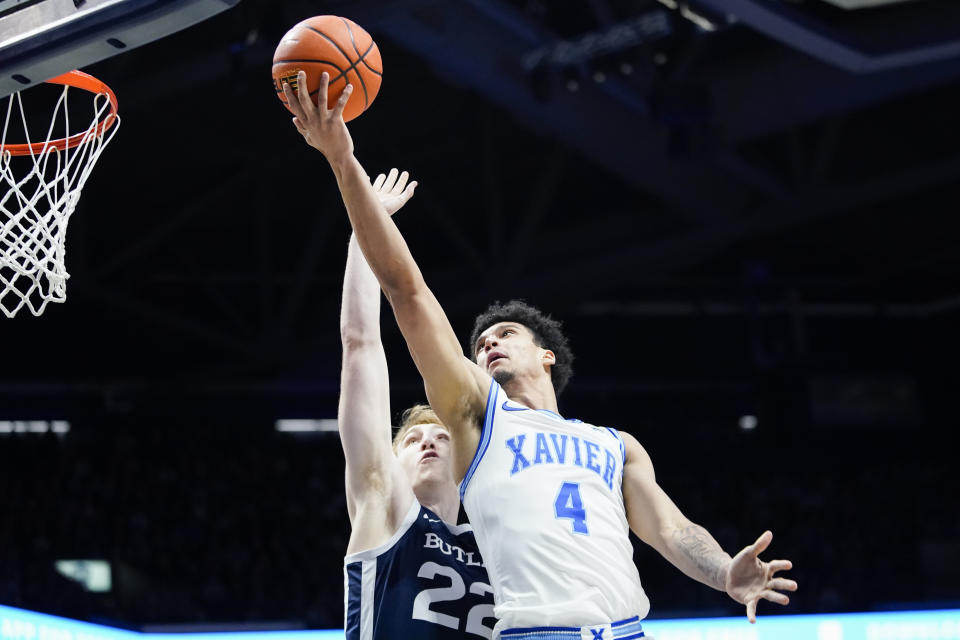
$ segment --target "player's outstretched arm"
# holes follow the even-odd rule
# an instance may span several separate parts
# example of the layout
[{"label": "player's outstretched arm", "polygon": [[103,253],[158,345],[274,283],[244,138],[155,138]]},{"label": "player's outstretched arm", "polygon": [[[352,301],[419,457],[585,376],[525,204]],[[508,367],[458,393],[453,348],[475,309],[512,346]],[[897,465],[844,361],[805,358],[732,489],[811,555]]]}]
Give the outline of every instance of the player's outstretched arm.
[{"label": "player's outstretched arm", "polygon": [[[409,508],[415,496],[392,451],[388,370],[380,335],[380,287],[357,245],[355,237],[351,236],[344,278],[340,324],[342,351],[341,392],[338,413],[338,425],[346,463],[346,492],[348,511],[352,526],[350,552],[375,547],[390,538]],[[413,186],[406,186],[405,181],[387,180],[382,175],[374,186],[378,199],[392,215],[413,195]]]},{"label": "player's outstretched arm", "polygon": [[653,466],[648,453],[631,434],[621,432],[627,451],[623,482],[623,493],[630,528],[641,540],[653,547],[671,563],[690,577],[729,595],[736,601],[746,605],[747,617],[752,624],[756,621],[756,608],[759,600],[764,599],[783,605],[788,604],[790,598],[781,591],[797,591],[796,581],[775,576],[776,572],[789,569],[793,566],[788,560],[761,561],[758,556],[769,544],[773,534],[767,531],[752,545],[745,548],[733,558],[726,553],[707,530],[687,519],[657,483]]},{"label": "player's outstretched arm", "polygon": [[[425,383],[428,399],[433,409],[454,435],[455,466],[461,475],[466,471],[479,440],[479,419],[484,409],[489,377],[464,356],[455,334],[439,304],[427,286],[400,232],[377,199],[364,170],[353,154],[353,143],[342,117],[342,111],[353,88],[348,84],[334,109],[327,109],[328,75],[322,74],[317,105],[304,93],[300,95],[294,93],[288,84],[284,85],[285,96],[295,113],[294,124],[309,144],[323,153],[335,174],[358,243],[392,306],[399,326]],[[299,86],[306,86],[305,77],[301,77]]]}]

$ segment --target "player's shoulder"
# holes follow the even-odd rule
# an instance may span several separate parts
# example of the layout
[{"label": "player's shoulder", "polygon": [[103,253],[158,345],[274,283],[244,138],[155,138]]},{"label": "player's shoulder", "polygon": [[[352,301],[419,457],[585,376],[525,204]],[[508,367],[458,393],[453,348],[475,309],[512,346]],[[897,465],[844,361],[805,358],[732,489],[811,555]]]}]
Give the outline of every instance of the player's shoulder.
[{"label": "player's shoulder", "polygon": [[391,552],[405,543],[415,532],[424,508],[417,500],[413,498],[395,524],[388,524],[389,518],[385,517],[382,512],[378,515],[370,512],[362,513],[353,522],[345,562],[349,563],[364,560],[370,560]]},{"label": "player's shoulder", "polygon": [[579,426],[580,429],[585,429],[598,436],[613,441],[620,448],[622,452],[626,452],[622,436],[622,432],[612,427],[597,425],[573,418],[568,418],[566,422]]},{"label": "player's shoulder", "polygon": [[625,464],[637,464],[647,466],[652,466],[652,462],[649,454],[637,438],[628,432],[620,430],[618,433],[620,438],[624,445],[625,453]]}]

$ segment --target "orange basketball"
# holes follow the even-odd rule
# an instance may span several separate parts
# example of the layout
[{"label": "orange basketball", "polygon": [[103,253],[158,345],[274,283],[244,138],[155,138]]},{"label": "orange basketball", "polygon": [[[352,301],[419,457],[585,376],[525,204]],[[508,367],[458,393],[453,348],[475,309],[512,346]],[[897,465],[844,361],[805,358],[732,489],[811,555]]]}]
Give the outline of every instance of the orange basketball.
[{"label": "orange basketball", "polygon": [[379,50],[370,35],[354,22],[338,16],[324,15],[303,20],[288,31],[281,40],[273,56],[272,74],[277,95],[289,110],[282,86],[285,81],[294,91],[298,90],[297,73],[305,70],[308,92],[316,105],[321,73],[325,71],[329,74],[328,107],[333,108],[347,83],[355,85],[343,113],[344,121],[350,121],[367,109],[378,93],[382,77],[382,62]]}]

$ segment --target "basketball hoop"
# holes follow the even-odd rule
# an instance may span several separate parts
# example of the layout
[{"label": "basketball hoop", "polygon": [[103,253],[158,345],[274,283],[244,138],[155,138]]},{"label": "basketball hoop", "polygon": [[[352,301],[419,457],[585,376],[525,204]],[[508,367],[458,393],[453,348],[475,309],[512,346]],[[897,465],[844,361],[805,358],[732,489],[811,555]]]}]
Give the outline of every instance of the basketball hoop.
[{"label": "basketball hoop", "polygon": [[[75,208],[84,184],[103,150],[118,130],[119,121],[117,97],[106,84],[81,71],[71,71],[46,81],[63,87],[44,140],[40,142],[31,142],[20,92],[15,92],[9,97],[0,145],[0,187],[4,190],[0,199],[0,309],[10,319],[25,305],[36,317],[42,313],[49,302],[64,302],[68,274],[65,267],[65,237],[69,219]],[[93,118],[83,131],[71,132],[67,97],[71,86],[93,94]],[[7,144],[8,130],[12,133],[11,120],[19,112],[26,143]],[[62,138],[54,136],[59,122],[66,133]]]}]

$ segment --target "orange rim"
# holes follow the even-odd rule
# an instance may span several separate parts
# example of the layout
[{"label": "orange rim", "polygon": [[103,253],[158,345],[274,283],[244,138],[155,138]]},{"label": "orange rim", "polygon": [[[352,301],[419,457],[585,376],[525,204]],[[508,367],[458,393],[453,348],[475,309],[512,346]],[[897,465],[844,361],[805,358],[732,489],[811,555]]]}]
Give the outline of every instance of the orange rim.
[{"label": "orange rim", "polygon": [[[118,102],[114,93],[105,83],[90,75],[77,70],[72,70],[46,81],[47,83],[65,85],[82,89],[95,94],[105,94],[110,102],[110,112],[104,120],[96,125],[95,135],[101,136],[117,121]],[[33,155],[54,148],[60,150],[76,147],[89,134],[85,131],[69,137],[42,143],[30,143],[5,145],[2,149],[14,156]]]}]

